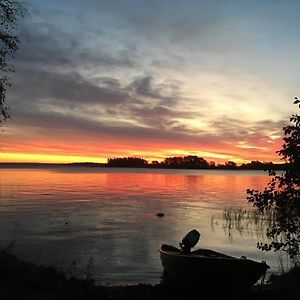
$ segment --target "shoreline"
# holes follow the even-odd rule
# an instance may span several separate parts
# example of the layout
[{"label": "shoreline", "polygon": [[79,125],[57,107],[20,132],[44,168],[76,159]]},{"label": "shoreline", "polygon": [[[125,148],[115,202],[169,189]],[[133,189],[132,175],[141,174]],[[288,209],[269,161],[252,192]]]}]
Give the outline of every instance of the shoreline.
[{"label": "shoreline", "polygon": [[196,287],[184,287],[161,284],[155,285],[145,284],[114,286],[96,285],[92,278],[67,278],[63,273],[58,271],[53,267],[38,265],[20,260],[13,254],[6,250],[0,250],[0,299],[46,299],[110,299],[114,300],[136,299],[177,300],[201,298],[206,299],[259,300],[295,299],[299,299],[300,295],[300,267],[295,267],[287,273],[281,275],[273,276],[267,284],[252,286],[250,289],[237,292],[231,291],[222,292],[218,290],[217,285],[214,292],[210,291],[204,291],[200,285]]},{"label": "shoreline", "polygon": [[[68,168],[82,168],[101,169],[105,168],[110,169],[127,169],[150,170],[171,170],[194,171],[199,171],[203,170],[208,171],[212,170],[213,171],[261,171],[266,172],[270,169],[258,168],[239,167],[233,168],[216,167],[202,168],[181,168],[171,167],[155,166],[157,167],[149,166],[138,167],[132,166],[111,166],[104,163],[83,162],[81,163],[35,163],[13,162],[0,162],[0,169],[49,169],[65,167]],[[277,171],[284,171],[285,169],[277,165],[274,165],[274,169]]]}]

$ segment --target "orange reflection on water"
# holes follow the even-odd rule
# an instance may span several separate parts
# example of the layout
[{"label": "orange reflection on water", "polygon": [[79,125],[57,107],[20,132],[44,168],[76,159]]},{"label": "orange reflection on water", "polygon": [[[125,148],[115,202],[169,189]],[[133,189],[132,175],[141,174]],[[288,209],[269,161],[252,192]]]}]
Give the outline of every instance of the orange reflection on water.
[{"label": "orange reflection on water", "polygon": [[[151,195],[160,197],[164,195],[172,201],[184,201],[185,197],[194,201],[221,199],[225,206],[227,204],[238,202],[242,205],[245,200],[245,192],[247,188],[262,188],[269,180],[265,173],[250,171],[222,171],[166,170],[132,169],[82,168],[68,167],[70,168],[42,169],[3,169],[0,173],[0,179],[2,197],[6,192],[19,194],[30,193],[35,194],[35,198],[39,195],[49,194],[53,195],[56,201],[61,201],[60,197],[65,193],[67,194],[80,195],[80,199],[86,197],[86,200],[92,200],[92,195],[99,193],[118,194],[119,201],[124,195],[128,201],[128,196],[132,195],[147,196]],[[101,201],[101,197],[97,200]]]},{"label": "orange reflection on water", "polygon": [[[96,278],[106,279],[115,283],[130,283],[145,282],[158,283],[162,271],[157,250],[161,242],[176,245],[189,230],[196,228],[201,232],[200,247],[211,248],[236,255],[236,253],[260,260],[267,260],[256,248],[256,240],[246,234],[230,240],[224,233],[221,220],[224,208],[232,206],[248,206],[245,192],[247,188],[260,188],[270,179],[263,172],[245,171],[165,170],[61,167],[49,169],[0,169],[0,245],[8,245],[12,231],[17,232],[17,246],[32,260],[40,255],[36,252],[41,248],[44,252],[44,257],[50,259],[56,253],[55,259],[65,261],[77,255],[84,261],[85,257],[95,257]],[[161,218],[156,217],[158,212],[163,212],[165,216]],[[213,220],[218,220],[218,224]]]}]

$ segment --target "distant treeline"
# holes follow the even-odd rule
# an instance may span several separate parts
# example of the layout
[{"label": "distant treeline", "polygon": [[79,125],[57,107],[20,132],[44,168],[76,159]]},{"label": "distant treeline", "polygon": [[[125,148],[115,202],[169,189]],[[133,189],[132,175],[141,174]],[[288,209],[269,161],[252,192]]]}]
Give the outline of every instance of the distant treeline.
[{"label": "distant treeline", "polygon": [[140,168],[158,168],[181,169],[218,169],[241,170],[284,170],[286,166],[285,164],[274,164],[270,162],[251,161],[250,163],[243,164],[238,166],[235,162],[229,161],[223,164],[215,164],[215,162],[207,162],[204,158],[196,156],[188,155],[190,156],[169,157],[161,162],[155,161],[149,162],[142,158],[134,157],[112,158],[108,159],[107,164],[104,164],[104,166],[111,167],[117,167]]},{"label": "distant treeline", "polygon": [[47,163],[0,163],[0,168],[43,168],[72,167],[107,167],[130,168],[154,168],[177,169],[216,169],[239,170],[286,170],[286,164],[274,164],[270,162],[251,161],[250,163],[244,164],[238,166],[235,162],[229,161],[223,164],[217,164],[213,161],[207,162],[204,158],[190,155],[189,156],[169,157],[161,162],[155,161],[149,162],[143,158],[133,157],[111,158],[105,163],[81,162],[63,164]]}]

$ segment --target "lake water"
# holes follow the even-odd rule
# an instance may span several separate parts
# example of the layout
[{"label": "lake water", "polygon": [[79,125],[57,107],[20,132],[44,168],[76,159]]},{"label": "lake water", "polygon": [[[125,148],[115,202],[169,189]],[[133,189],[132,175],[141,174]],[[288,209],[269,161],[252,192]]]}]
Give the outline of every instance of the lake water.
[{"label": "lake water", "polygon": [[[16,240],[15,253],[26,260],[53,265],[73,275],[82,276],[88,271],[99,282],[109,284],[159,283],[162,269],[158,251],[160,244],[164,243],[176,245],[188,231],[194,228],[201,232],[199,247],[208,248],[239,257],[243,256],[260,261],[265,260],[271,267],[271,272],[279,272],[278,256],[273,253],[262,252],[256,248],[256,242],[264,240],[264,236],[259,228],[247,226],[228,232],[228,227],[223,218],[224,209],[234,207],[248,208],[245,192],[247,188],[261,188],[270,180],[265,172],[257,171],[187,170],[117,169],[107,168],[60,167],[44,169],[0,169],[0,247],[4,247],[12,240]],[[160,211],[166,215],[161,218],[156,216]]]}]

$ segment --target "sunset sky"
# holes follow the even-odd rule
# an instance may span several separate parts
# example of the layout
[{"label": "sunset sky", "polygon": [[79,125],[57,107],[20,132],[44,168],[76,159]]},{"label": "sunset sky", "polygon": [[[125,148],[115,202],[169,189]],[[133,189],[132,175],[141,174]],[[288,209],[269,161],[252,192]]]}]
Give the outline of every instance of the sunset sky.
[{"label": "sunset sky", "polygon": [[7,98],[12,118],[4,124],[4,132],[0,134],[0,161],[19,162],[73,162],[80,161],[105,162],[110,157],[137,156],[152,160],[162,160],[166,157],[192,154],[201,156],[210,161],[221,162],[232,160],[238,163],[254,160],[267,161],[279,161],[275,151],[280,149],[282,144],[282,128],[296,108],[292,103],[293,98],[300,95],[300,62],[299,58],[300,40],[300,1],[253,0],[249,1],[185,0],[86,0],[27,0],[29,11],[21,28],[22,43],[14,61],[15,73],[11,75],[13,86],[8,90]]}]

